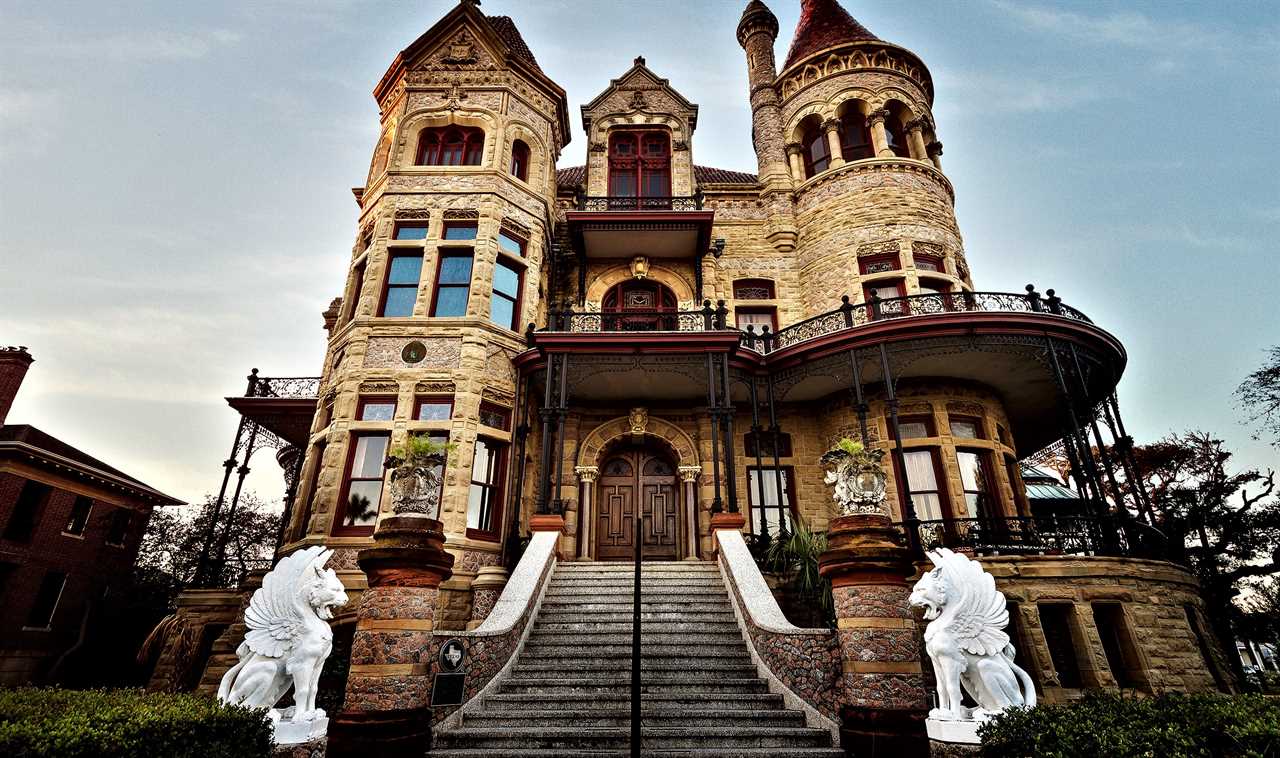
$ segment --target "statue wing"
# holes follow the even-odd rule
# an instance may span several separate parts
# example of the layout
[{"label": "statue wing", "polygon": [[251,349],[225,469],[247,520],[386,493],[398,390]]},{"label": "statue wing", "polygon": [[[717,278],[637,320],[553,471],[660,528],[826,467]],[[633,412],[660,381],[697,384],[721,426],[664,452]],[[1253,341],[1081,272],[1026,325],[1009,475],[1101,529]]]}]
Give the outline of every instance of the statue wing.
[{"label": "statue wing", "polygon": [[951,585],[957,592],[957,611],[951,626],[952,635],[963,650],[975,655],[992,655],[1000,653],[1009,642],[1009,636],[1004,630],[1008,623],[1008,613],[1005,597],[995,587],[994,578],[982,569],[980,564],[962,555],[954,555],[946,561],[951,574]]},{"label": "statue wing", "polygon": [[301,590],[299,583],[312,561],[325,548],[317,546],[295,552],[283,559],[264,577],[262,587],[256,590],[244,615],[248,631],[244,640],[252,651],[268,657],[284,657],[292,648],[304,630],[304,620],[296,597]]}]

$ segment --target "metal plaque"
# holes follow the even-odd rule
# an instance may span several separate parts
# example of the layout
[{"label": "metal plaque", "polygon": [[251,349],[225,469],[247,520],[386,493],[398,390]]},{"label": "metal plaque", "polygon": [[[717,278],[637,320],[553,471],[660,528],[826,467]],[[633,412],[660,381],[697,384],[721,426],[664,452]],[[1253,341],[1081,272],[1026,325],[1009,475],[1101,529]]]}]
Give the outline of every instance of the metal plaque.
[{"label": "metal plaque", "polygon": [[434,678],[430,702],[431,706],[444,706],[459,705],[463,702],[465,687],[465,673],[437,673]]}]

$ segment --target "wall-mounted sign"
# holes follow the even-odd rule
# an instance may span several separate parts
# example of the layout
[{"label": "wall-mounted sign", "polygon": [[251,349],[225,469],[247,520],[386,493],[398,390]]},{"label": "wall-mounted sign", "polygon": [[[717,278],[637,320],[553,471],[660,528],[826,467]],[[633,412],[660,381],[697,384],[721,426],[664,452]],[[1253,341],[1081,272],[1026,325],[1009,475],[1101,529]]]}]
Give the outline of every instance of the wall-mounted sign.
[{"label": "wall-mounted sign", "polygon": [[439,663],[441,671],[452,673],[460,670],[465,658],[465,648],[462,642],[455,638],[449,640],[442,646],[439,656]]}]

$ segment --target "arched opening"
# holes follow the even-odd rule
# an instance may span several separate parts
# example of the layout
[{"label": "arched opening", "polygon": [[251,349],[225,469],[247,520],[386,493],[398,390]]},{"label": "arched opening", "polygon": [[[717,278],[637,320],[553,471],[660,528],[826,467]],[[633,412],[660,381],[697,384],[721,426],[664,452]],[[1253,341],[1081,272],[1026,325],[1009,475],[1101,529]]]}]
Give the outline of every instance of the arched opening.
[{"label": "arched opening", "polygon": [[[649,209],[669,208],[671,189],[671,153],[669,136],[663,131],[611,132],[609,142],[609,183],[610,207]],[[651,200],[628,200],[633,198],[650,198]]]},{"label": "arched opening", "polygon": [[645,560],[676,560],[680,539],[679,495],[680,489],[673,452],[654,438],[646,436],[639,441],[627,440],[611,446],[602,455],[595,501],[598,505],[594,517],[595,553],[598,560],[633,560],[635,553],[636,517],[640,517],[641,543]]},{"label": "arched opening", "polygon": [[821,125],[820,117],[815,114],[806,118],[800,125],[800,140],[806,179],[826,170],[830,167],[831,156],[827,139]]},{"label": "arched opening", "polygon": [[475,166],[481,164],[484,141],[484,132],[480,127],[448,126],[446,127],[428,127],[420,132],[416,163],[418,165],[461,166]]},{"label": "arched opening", "polygon": [[510,174],[523,181],[527,181],[528,175],[530,152],[528,145],[524,141],[516,139],[512,144],[510,168]]},{"label": "arched opening", "polygon": [[606,294],[602,302],[602,331],[678,331],[677,299],[672,290],[660,283],[651,280],[633,279],[616,284]]},{"label": "arched opening", "polygon": [[847,161],[863,160],[875,157],[870,128],[867,123],[865,114],[866,108],[865,104],[857,100],[851,100],[842,105],[839,123],[839,132],[842,156]]},{"label": "arched opening", "polygon": [[910,149],[905,129],[905,124],[912,119],[910,111],[900,101],[892,100],[885,105],[889,113],[885,120],[885,130],[887,146],[895,156],[902,158],[911,158]]}]

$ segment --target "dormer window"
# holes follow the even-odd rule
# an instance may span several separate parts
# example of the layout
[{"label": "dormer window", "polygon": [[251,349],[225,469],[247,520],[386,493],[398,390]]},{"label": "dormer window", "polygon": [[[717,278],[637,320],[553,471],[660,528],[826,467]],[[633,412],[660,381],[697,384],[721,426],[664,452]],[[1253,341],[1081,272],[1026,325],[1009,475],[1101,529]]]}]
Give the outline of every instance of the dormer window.
[{"label": "dormer window", "polygon": [[[666,133],[655,131],[642,132],[615,132],[610,135],[609,193],[611,197],[628,198],[640,197],[651,198],[668,198],[671,193],[670,168],[670,142]],[[644,208],[653,207],[646,203],[638,206]]]},{"label": "dormer window", "polygon": [[477,128],[452,126],[450,127],[435,127],[424,129],[420,134],[416,165],[459,166],[480,166],[484,142],[484,131]]}]

